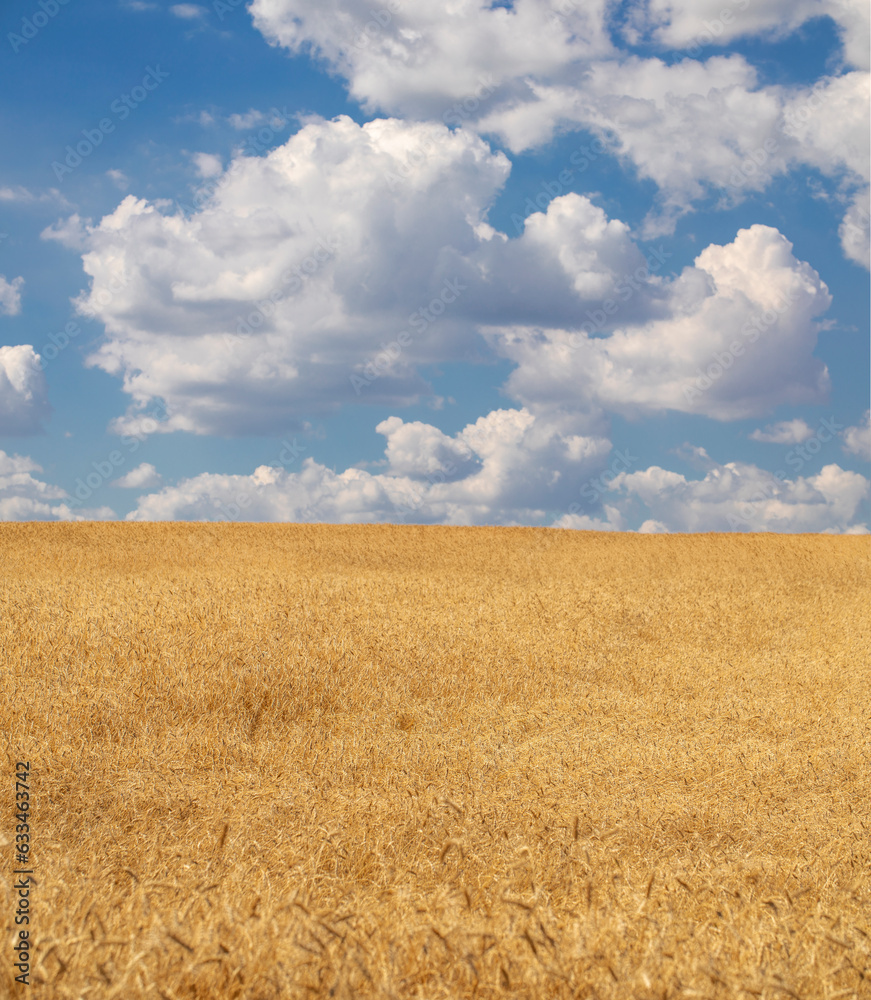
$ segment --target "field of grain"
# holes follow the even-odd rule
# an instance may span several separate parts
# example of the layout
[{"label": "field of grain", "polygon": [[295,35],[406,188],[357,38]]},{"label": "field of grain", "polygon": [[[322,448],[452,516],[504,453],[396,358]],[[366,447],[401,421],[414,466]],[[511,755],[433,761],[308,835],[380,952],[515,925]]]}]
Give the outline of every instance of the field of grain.
[{"label": "field of grain", "polygon": [[[0,524],[0,708],[5,764],[0,778],[3,954],[0,995],[65,1000],[340,998],[803,998],[871,997],[871,588],[867,537],[758,535],[638,536],[519,528],[116,524]],[[14,763],[32,762],[31,987],[14,983]]]}]

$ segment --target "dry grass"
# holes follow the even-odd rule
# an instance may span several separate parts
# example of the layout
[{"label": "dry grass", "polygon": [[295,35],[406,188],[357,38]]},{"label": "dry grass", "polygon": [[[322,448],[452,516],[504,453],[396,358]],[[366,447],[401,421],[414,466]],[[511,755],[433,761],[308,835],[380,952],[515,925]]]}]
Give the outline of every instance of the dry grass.
[{"label": "dry grass", "polygon": [[[868,538],[757,535],[643,536],[509,529],[267,525],[0,525],[0,707],[6,756],[1,833],[11,836],[12,762],[32,760],[36,873],[34,1000],[45,998],[451,998],[858,998],[871,996],[871,642]],[[0,993],[13,996],[11,848],[2,848],[4,949]]]}]

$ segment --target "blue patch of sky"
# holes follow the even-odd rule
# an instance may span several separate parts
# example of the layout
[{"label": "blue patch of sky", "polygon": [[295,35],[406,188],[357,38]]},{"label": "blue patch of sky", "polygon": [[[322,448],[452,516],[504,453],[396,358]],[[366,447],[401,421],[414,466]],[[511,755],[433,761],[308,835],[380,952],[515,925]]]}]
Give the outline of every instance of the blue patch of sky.
[{"label": "blue patch of sky", "polygon": [[[619,218],[634,228],[638,227],[654,202],[656,187],[651,181],[638,181],[633,175],[631,187],[627,185],[626,168],[634,175],[634,168],[626,167],[612,154],[604,150],[604,143],[594,135],[584,130],[557,135],[545,148],[515,155],[503,149],[512,164],[511,174],[490,209],[488,217],[491,225],[513,238],[523,233],[523,221],[532,213],[545,211],[552,198],[571,193],[583,194],[608,214],[609,218]],[[490,137],[493,148],[500,148],[498,143]]]}]

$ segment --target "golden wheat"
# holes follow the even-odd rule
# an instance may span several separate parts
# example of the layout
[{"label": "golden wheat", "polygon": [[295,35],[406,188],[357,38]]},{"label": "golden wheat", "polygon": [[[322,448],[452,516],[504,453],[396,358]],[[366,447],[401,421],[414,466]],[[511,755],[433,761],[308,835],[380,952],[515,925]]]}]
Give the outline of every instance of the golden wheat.
[{"label": "golden wheat", "polygon": [[755,535],[636,536],[518,528],[166,524],[0,525],[0,661],[6,769],[0,780],[4,944],[0,994],[25,995],[14,979],[14,762],[31,761],[33,858],[31,998],[185,1000],[295,998],[732,998],[774,1000],[871,996],[871,642],[868,538]]}]

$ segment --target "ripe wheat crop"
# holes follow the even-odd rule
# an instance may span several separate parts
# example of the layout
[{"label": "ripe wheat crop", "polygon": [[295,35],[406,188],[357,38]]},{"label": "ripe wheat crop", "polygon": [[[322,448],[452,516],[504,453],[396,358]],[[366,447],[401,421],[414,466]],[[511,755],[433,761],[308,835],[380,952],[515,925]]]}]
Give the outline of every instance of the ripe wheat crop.
[{"label": "ripe wheat crop", "polygon": [[[167,524],[4,524],[0,526],[0,705],[6,766],[0,778],[1,995],[58,1000],[271,1000],[275,998],[531,998],[804,1000],[871,997],[871,591],[867,537],[758,535],[639,536],[521,528]],[[32,763],[31,986],[14,982],[14,763]]]}]

